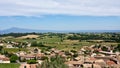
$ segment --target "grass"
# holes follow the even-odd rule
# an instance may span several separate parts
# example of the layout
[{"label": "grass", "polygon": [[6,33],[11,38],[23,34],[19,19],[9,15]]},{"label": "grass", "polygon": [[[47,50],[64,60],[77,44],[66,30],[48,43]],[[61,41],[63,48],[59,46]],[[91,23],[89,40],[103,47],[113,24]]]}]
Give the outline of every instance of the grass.
[{"label": "grass", "polygon": [[[2,50],[4,50],[11,53],[19,52],[19,48],[5,48]],[[20,51],[27,51],[27,49],[25,48],[20,48]]]},{"label": "grass", "polygon": [[[106,42],[108,43],[103,42],[101,43],[91,42],[81,41],[81,42],[78,40],[67,40],[65,37],[62,43],[61,40],[61,38],[57,36],[47,37],[49,36],[44,36],[43,38],[42,36],[42,40],[40,37],[36,39],[17,39],[19,38],[15,39],[17,38],[10,39],[6,39],[8,40],[20,42],[31,42],[35,41],[39,42],[43,42],[43,44],[46,44],[44,45],[54,47],[61,50],[81,50],[79,49],[83,46],[88,46],[97,44],[106,45],[116,45],[119,43]],[[12,49],[5,49],[6,51],[11,52],[18,52],[19,50],[20,49],[14,49],[16,48]],[[22,51],[26,51],[24,47],[22,50],[21,48]]]},{"label": "grass", "polygon": [[0,68],[19,68],[20,66],[20,64],[14,63],[1,63],[0,66]]}]

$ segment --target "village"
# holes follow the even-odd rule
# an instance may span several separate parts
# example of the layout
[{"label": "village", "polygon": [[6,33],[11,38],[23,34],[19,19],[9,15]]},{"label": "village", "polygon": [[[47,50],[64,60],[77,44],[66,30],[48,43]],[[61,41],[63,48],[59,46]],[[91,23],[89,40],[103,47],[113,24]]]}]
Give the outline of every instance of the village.
[{"label": "village", "polygon": [[[111,45],[109,46],[97,44],[88,46],[84,46],[80,49],[79,50],[79,51],[74,50],[68,51],[59,50],[55,48],[51,48],[47,51],[43,51],[37,47],[31,47],[31,43],[27,43],[27,41],[24,45],[23,43],[11,42],[0,41],[0,47],[9,48],[19,49],[19,46],[16,46],[22,44],[22,47],[27,49],[28,50],[27,52],[25,51],[19,50],[18,52],[12,53],[13,55],[17,56],[18,59],[12,60],[12,58],[7,55],[9,54],[4,52],[0,54],[0,63],[14,63],[12,62],[20,64],[20,67],[18,68],[37,68],[37,66],[41,65],[44,60],[48,58],[49,59],[51,57],[58,55],[65,59],[65,63],[63,64],[65,64],[70,68],[120,68],[120,53],[119,51],[120,45],[114,46]],[[33,60],[35,61],[30,61]],[[118,51],[117,49],[118,47]],[[2,51],[2,48],[1,49]]]},{"label": "village", "polygon": [[120,68],[120,0],[0,0],[0,68]]}]

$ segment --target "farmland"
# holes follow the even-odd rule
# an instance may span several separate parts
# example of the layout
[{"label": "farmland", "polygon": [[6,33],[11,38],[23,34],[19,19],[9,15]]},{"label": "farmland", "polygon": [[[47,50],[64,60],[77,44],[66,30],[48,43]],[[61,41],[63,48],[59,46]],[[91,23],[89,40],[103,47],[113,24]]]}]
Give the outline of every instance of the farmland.
[{"label": "farmland", "polygon": [[[38,34],[40,33],[33,34],[29,33],[31,34],[27,33],[29,34],[19,34],[17,35],[19,36],[15,36],[18,34],[15,35],[13,34],[3,35],[0,37],[6,41],[11,41],[20,42],[24,43],[25,42],[31,43],[34,42],[34,41],[38,43],[42,43],[43,45],[55,48],[62,50],[78,50],[83,46],[87,46],[91,45],[98,44],[98,43],[102,45],[116,45],[120,42],[117,41],[119,41],[118,36],[119,38],[119,33],[114,34],[114,33],[90,33],[89,34],[85,33],[86,34],[80,33],[42,33]],[[16,52],[20,50],[21,50],[28,51],[23,48],[17,49],[12,49],[6,48],[4,49],[10,52]],[[43,47],[39,47],[39,48],[44,49]]]},{"label": "farmland", "polygon": [[[62,61],[63,64],[65,60],[67,62],[73,62],[70,60],[74,60],[74,62],[78,62],[76,60],[77,57],[78,59],[80,55],[81,56],[85,58],[92,56],[95,54],[95,56],[100,55],[102,55],[106,57],[110,54],[110,56],[117,54],[120,52],[120,33],[9,33],[11,34],[6,34],[0,35],[0,57],[5,57],[1,59],[2,61],[2,63],[8,63],[6,64],[0,64],[0,68],[19,68],[20,66],[19,62],[23,62],[28,64],[27,65],[32,67],[31,63],[32,64],[35,64],[35,68],[37,64],[40,68],[39,63],[44,62],[49,58],[49,59],[55,57],[56,55],[57,60],[58,60],[64,57],[65,58],[64,61]],[[50,62],[48,63],[53,65],[50,66],[54,66],[54,63]],[[105,53],[109,53],[106,55],[107,54],[102,54],[101,52]],[[56,59],[55,62],[57,62]],[[104,68],[106,66],[105,64]],[[108,60],[110,61],[109,58]],[[112,58],[114,58],[113,56]],[[78,60],[80,60],[79,58]],[[99,60],[98,58],[97,60]],[[105,63],[107,63],[106,61]]]},{"label": "farmland", "polygon": [[20,64],[12,63],[8,64],[4,63],[6,64],[2,63],[0,64],[0,68],[19,68]]}]

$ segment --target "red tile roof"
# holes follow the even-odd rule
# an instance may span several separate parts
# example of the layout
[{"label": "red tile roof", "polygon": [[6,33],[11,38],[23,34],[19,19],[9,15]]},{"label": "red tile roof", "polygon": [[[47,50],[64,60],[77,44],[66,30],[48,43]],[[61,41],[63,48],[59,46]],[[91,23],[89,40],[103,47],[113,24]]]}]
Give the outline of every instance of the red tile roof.
[{"label": "red tile roof", "polygon": [[109,60],[105,62],[109,65],[114,65],[116,63],[114,62]]},{"label": "red tile roof", "polygon": [[9,61],[10,59],[6,57],[4,58],[0,58],[0,60],[5,61]]}]

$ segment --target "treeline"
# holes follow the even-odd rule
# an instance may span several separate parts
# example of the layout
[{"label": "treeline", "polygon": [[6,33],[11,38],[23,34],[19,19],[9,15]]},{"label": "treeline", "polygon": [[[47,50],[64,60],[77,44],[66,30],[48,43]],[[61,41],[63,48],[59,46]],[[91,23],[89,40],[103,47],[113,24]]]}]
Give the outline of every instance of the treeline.
[{"label": "treeline", "polygon": [[[18,37],[25,36],[30,34],[34,34],[37,35],[38,33],[33,33],[35,32],[31,33],[13,33],[5,34],[1,34],[0,37],[4,37],[9,36]],[[39,36],[41,34],[43,33],[39,33]]]},{"label": "treeline", "polygon": [[56,36],[61,37],[66,35],[63,33],[50,33],[52,32],[44,33],[38,33],[32,32],[34,33],[14,33],[4,34],[0,34],[0,37],[4,37],[8,36],[19,37],[29,35],[31,34],[44,36]]},{"label": "treeline", "polygon": [[19,37],[28,35],[32,34],[36,35],[40,35],[40,37],[48,36],[48,37],[52,38],[54,36],[59,36],[57,37],[61,38],[61,42],[66,36],[68,38],[66,39],[75,40],[103,40],[107,42],[120,42],[120,33],[50,33],[52,32],[44,33],[36,33],[32,32],[34,33],[14,33],[4,34],[0,35],[0,37],[4,37],[8,36]]},{"label": "treeline", "polygon": [[94,33],[85,33],[87,34],[83,33],[85,34],[76,33],[75,35],[75,32],[72,36],[68,36],[67,39],[74,40],[104,40],[106,42],[120,42],[120,34],[118,33],[96,33],[98,34]]}]

